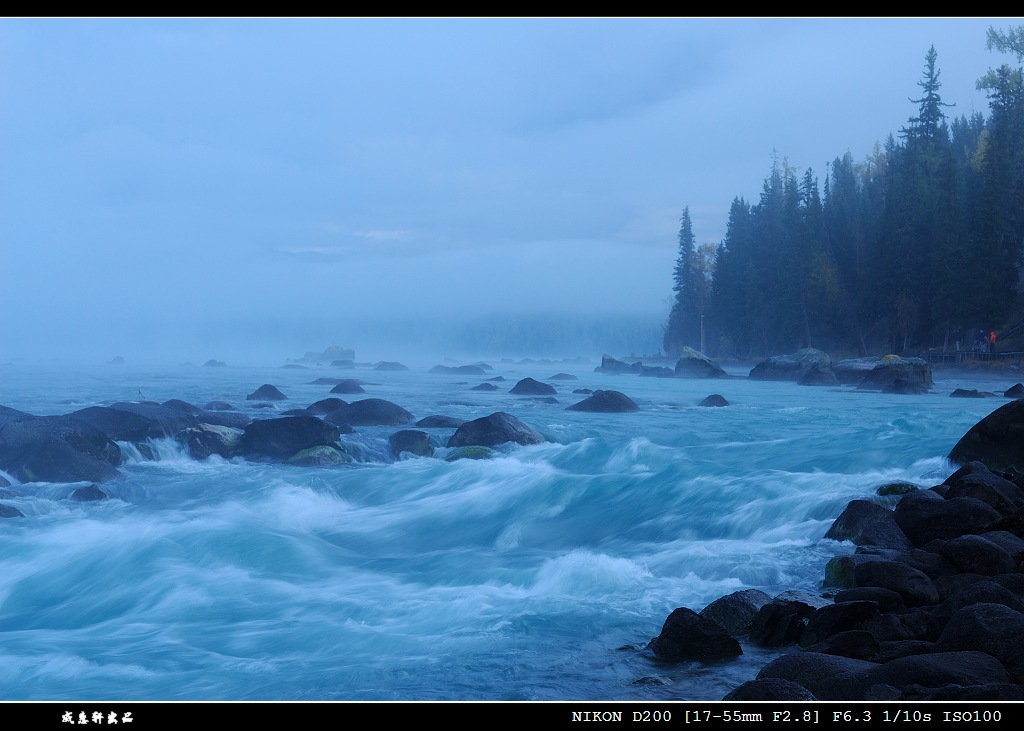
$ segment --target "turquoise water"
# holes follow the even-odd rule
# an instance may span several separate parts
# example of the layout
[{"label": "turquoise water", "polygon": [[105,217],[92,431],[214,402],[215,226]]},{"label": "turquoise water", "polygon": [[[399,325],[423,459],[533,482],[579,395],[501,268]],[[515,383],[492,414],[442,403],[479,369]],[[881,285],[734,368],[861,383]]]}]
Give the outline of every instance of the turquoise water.
[{"label": "turquoise water", "polygon": [[[429,362],[405,372],[135,366],[78,368],[16,364],[2,368],[0,404],[37,414],[56,414],[122,400],[224,400],[246,410],[245,395],[269,382],[289,396],[277,409],[300,408],[327,396],[331,387],[309,384],[319,376],[361,377],[369,397],[389,399],[421,417],[436,413],[471,419],[503,409],[552,440],[536,447],[505,446],[494,460],[391,459],[386,439],[397,427],[362,428],[342,438],[363,461],[346,467],[316,468],[188,458],[170,440],[155,444],[158,460],[145,460],[128,444],[124,480],[102,485],[114,498],[100,503],[70,502],[71,485],[15,482],[16,498],[4,499],[27,517],[0,521],[0,697],[5,699],[608,700],[719,699],[775,655],[746,645],[742,658],[728,663],[661,665],[644,648],[675,606],[700,607],[738,588],[817,590],[827,558],[853,548],[821,538],[848,501],[869,496],[885,480],[938,484],[952,469],[943,459],[962,433],[1006,399],[949,399],[957,386],[1002,391],[1013,381],[968,380],[939,373],[931,395],[898,396],[739,379],[715,382],[596,374],[589,366],[492,364],[507,380],[496,393],[469,391],[485,378],[428,374]],[[641,405],[639,414],[567,413],[578,387],[619,389]],[[563,370],[581,380],[557,382],[559,405],[507,394],[519,377],[546,379]],[[715,391],[732,402],[727,408],[697,408],[696,403]],[[454,430],[429,430],[442,445]]]}]

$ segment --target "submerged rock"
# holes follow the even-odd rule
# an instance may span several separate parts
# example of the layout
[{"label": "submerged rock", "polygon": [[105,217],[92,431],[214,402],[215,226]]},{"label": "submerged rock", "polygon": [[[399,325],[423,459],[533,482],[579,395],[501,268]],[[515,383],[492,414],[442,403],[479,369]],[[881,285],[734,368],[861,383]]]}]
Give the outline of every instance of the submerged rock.
[{"label": "submerged rock", "polygon": [[701,407],[724,407],[729,405],[729,403],[724,397],[719,394],[710,394],[697,405]]}]

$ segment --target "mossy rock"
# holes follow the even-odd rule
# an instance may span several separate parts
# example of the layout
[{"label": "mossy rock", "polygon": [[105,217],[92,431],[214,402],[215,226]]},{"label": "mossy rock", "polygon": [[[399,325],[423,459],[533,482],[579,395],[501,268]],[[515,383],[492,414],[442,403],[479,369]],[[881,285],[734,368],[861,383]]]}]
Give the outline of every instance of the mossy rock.
[{"label": "mossy rock", "polygon": [[497,455],[496,451],[484,446],[464,446],[454,449],[444,460],[451,462],[462,459],[471,459],[476,460],[485,459],[489,459]]},{"label": "mossy rock", "polygon": [[920,489],[920,487],[912,483],[898,481],[880,485],[875,492],[880,496],[903,495],[914,491]]},{"label": "mossy rock", "polygon": [[351,463],[353,460],[351,456],[341,448],[327,445],[319,445],[302,450],[287,460],[287,464],[302,466],[331,466]]}]

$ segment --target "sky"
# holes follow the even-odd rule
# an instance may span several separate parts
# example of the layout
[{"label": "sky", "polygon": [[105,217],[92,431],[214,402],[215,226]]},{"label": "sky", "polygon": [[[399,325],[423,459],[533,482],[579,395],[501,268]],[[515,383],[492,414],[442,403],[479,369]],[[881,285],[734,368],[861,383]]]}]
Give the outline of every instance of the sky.
[{"label": "sky", "polygon": [[697,242],[721,242],[733,198],[755,201],[775,155],[824,179],[829,161],[849,151],[858,162],[914,116],[927,50],[935,45],[947,116],[987,112],[987,99],[974,83],[987,69],[1015,59],[985,50],[985,30],[1021,24],[1011,19],[0,19],[0,267],[6,304],[0,317],[0,359],[57,357],[203,360],[247,351],[302,353],[338,343],[379,359],[399,359],[400,353],[367,353],[368,329],[402,333],[428,322],[439,328],[487,315],[667,316],[681,210],[688,205]]}]

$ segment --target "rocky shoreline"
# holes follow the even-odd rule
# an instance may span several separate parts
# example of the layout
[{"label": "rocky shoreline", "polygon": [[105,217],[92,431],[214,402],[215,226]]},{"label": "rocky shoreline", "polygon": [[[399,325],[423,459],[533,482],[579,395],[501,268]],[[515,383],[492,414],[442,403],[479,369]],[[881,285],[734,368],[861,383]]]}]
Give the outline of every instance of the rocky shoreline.
[{"label": "rocky shoreline", "polygon": [[853,500],[824,537],[856,544],[856,552],[834,558],[825,566],[821,595],[789,592],[774,598],[750,589],[718,599],[698,613],[686,608],[675,609],[649,648],[660,661],[719,660],[741,654],[741,642],[767,647],[794,649],[766,665],[755,679],[735,688],[724,700],[773,701],[939,701],[1024,701],[1024,474],[1016,466],[1024,464],[1024,399],[1003,405],[972,428],[951,451],[949,460],[961,466],[941,484],[926,489],[899,483],[880,487],[877,500]]}]

